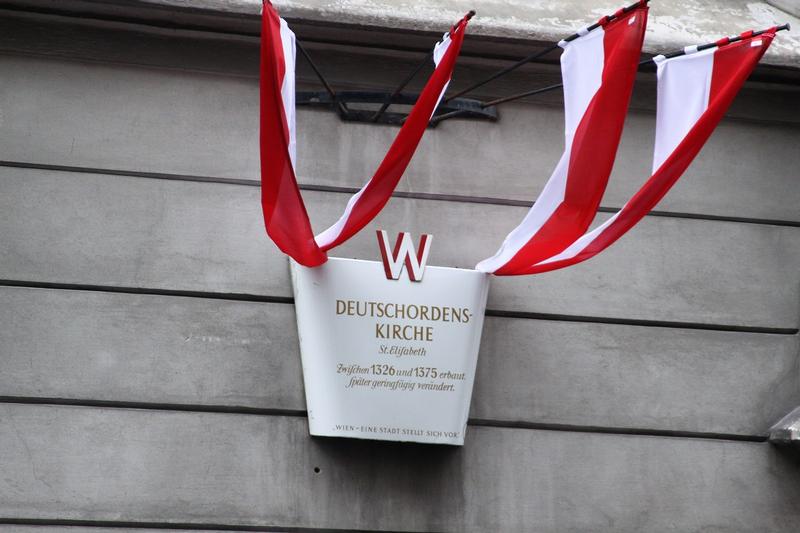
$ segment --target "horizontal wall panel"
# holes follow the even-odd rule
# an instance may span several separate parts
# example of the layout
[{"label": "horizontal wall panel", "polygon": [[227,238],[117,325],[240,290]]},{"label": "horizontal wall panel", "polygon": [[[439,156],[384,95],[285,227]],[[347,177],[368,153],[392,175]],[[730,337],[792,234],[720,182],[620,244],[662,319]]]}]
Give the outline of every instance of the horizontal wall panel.
[{"label": "horizontal wall panel", "polygon": [[[291,296],[287,261],[268,240],[263,228],[258,188],[237,185],[0,168],[0,220],[4,229],[0,249],[0,279]],[[571,268],[536,276],[494,279],[488,307],[502,310],[759,327],[796,328],[798,323],[798,282],[796,265],[800,263],[800,232],[797,228],[658,217],[650,217],[601,256]],[[335,256],[377,259],[374,227],[432,233],[436,236],[429,262],[434,265],[469,267],[492,253],[525,212],[526,208],[399,198],[393,200],[372,226],[335,252]],[[318,228],[338,217],[348,198],[345,194],[306,192],[305,197]]]},{"label": "horizontal wall panel", "polygon": [[[259,177],[257,119],[258,115],[257,80],[184,72],[0,56],[0,64],[6,74],[0,82],[0,104],[3,108],[3,127],[0,131],[4,160],[71,166],[255,180]],[[502,109],[500,122],[452,121],[428,132],[398,190],[404,191],[533,201],[553,169],[563,148],[563,112],[552,106],[511,105]],[[659,206],[660,210],[706,215],[800,221],[800,192],[794,182],[790,155],[800,141],[800,126],[729,121],[723,123],[685,176]],[[300,181],[308,184],[359,187],[372,175],[396,134],[397,128],[341,122],[332,112],[302,109],[298,116]],[[629,118],[613,178],[603,205],[620,208],[649,176],[655,125],[651,114],[635,112]]]},{"label": "horizontal wall panel", "polygon": [[114,293],[2,287],[0,291],[0,351],[3,361],[0,376],[0,395],[160,403],[221,405],[293,410],[305,410],[294,305]]},{"label": "horizontal wall panel", "polygon": [[800,459],[763,443],[470,427],[464,448],[406,445],[335,439],[310,439],[304,418],[40,406],[0,405],[0,461],[4,474],[0,479],[0,515],[19,518],[181,522],[406,531],[615,531],[789,531],[800,519]]},{"label": "horizontal wall panel", "polygon": [[472,417],[526,422],[628,428],[763,435],[773,423],[800,402],[800,370],[798,366],[798,337],[771,335],[598,324],[556,322],[490,317],[486,321],[471,412]]},{"label": "horizontal wall panel", "polygon": [[[563,112],[555,107],[520,106],[501,108],[501,122],[497,124],[464,120],[445,123],[423,141],[409,172],[401,182],[404,190],[504,198],[533,202],[550,176],[563,150]],[[735,121],[723,121],[686,173],[656,207],[656,211],[747,218],[800,221],[800,192],[790,167],[796,163],[796,157],[789,156],[800,142],[800,127]],[[616,208],[622,207],[651,175],[655,126],[654,116],[633,111],[628,117],[612,175],[601,205]],[[337,181],[353,181],[354,177],[370,175],[366,167],[375,168],[348,155],[347,148],[328,144],[334,151],[319,159],[311,150],[306,165],[317,163],[302,175],[305,181],[325,183],[337,176],[348,176]],[[375,146],[368,153],[380,153],[379,137],[364,125],[347,127],[367,146]],[[331,161],[353,167],[361,163],[354,171],[334,173],[324,169]],[[328,121],[311,116],[298,125],[318,128],[328,126]]]},{"label": "horizontal wall panel", "polygon": [[[6,525],[0,524],[0,533],[169,533],[173,532],[188,533],[220,533],[224,531],[230,532],[232,530],[209,529],[205,528],[201,529],[187,529],[182,527],[179,529],[170,529],[169,525],[155,529],[146,528],[112,527],[78,526],[68,525],[57,526]],[[278,531],[270,529],[271,532],[282,533]]]},{"label": "horizontal wall panel", "polygon": [[[800,372],[798,368],[798,336],[722,332],[490,317],[486,318],[470,417],[507,423],[552,424],[751,435],[765,435],[768,427],[800,402]],[[0,396],[10,396],[295,410],[305,409],[293,305],[162,296],[0,287],[0,353],[4,362],[0,374]],[[409,364],[405,361],[392,359],[393,364]]]},{"label": "horizontal wall panel", "polygon": [[104,21],[89,18],[4,10],[0,19],[0,49],[3,53],[53,57],[74,61],[78,60],[160,68],[167,68],[241,76],[257,77],[259,62],[259,36],[250,37],[220,33],[157,27],[114,21]]}]

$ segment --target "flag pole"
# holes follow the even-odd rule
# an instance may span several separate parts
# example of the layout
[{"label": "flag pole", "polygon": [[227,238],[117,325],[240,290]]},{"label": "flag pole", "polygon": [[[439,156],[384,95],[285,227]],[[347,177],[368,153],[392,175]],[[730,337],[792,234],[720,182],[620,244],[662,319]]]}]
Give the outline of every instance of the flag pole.
[{"label": "flag pole", "polygon": [[345,103],[337,100],[337,94],[321,72],[308,53],[301,44],[299,39],[295,40],[297,49],[299,50],[315,73],[334,102],[337,102],[339,109],[345,116],[349,114],[349,110],[345,104]]},{"label": "flag pole", "polygon": [[[747,38],[761,35],[772,29],[772,28],[756,31],[749,35],[743,36],[744,34],[729,37],[725,37],[716,41],[697,46],[695,50],[700,51],[705,50],[717,46],[723,46],[727,44],[737,42]],[[678,57],[687,53],[687,48],[662,55],[667,59]],[[788,31],[792,28],[788,22],[782,25],[775,27],[775,31]],[[652,57],[651,59],[644,61],[643,64],[653,61]],[[687,47],[691,49],[692,47]]]},{"label": "flag pole", "polygon": [[[485,102],[479,104],[481,108],[485,108],[513,101],[554,90],[563,87],[563,83],[559,83],[544,87],[505,97]],[[697,51],[701,51],[707,49],[717,46],[723,46],[730,43],[740,41],[744,38],[742,35],[727,37],[714,42],[696,46]],[[457,117],[465,112],[462,110],[457,110],[434,117],[431,121],[432,125],[447,119]],[[662,55],[667,59],[681,56],[687,54],[687,49],[692,49],[695,47],[688,47],[683,49],[668,53]],[[790,24],[786,23],[776,27],[774,31],[787,31],[791,29]],[[642,66],[654,62],[654,58],[650,58],[640,61],[639,66]],[[748,37],[762,35],[770,29],[755,31]]]},{"label": "flag pole", "polygon": [[544,56],[558,48],[558,44],[554,44],[539,52],[534,53],[518,61],[514,64],[493,74],[487,78],[449,96],[445,98],[443,102],[447,103],[454,99],[464,95],[493,81],[529,62],[536,60]]},{"label": "flag pole", "polygon": [[386,111],[393,101],[400,93],[413,79],[432,58],[432,53],[428,53],[423,60],[412,71],[396,88],[386,99],[379,110],[369,119],[373,122],[377,122],[381,115]]},{"label": "flag pole", "polygon": [[[391,104],[392,100],[397,97],[400,93],[416,75],[428,62],[432,57],[433,53],[428,53],[422,62],[415,67],[413,71],[409,74],[386,100],[381,107],[371,118],[371,122],[376,122]],[[471,10],[466,14],[465,19],[468,21],[472,19],[476,13],[476,10]],[[452,98],[445,100],[445,103],[451,99]]]},{"label": "flag pole", "polygon": [[[464,95],[491,82],[498,78],[503,76],[527,63],[538,59],[559,48],[559,44],[555,43],[545,49],[534,53],[518,61],[512,65],[497,72],[485,79],[476,83],[445,98],[444,103]],[[619,14],[616,13],[602,18],[597,22],[585,28],[588,33],[604,23],[618,18]],[[640,5],[647,4],[650,0],[641,1],[622,8],[620,15],[626,13]],[[577,39],[581,34],[575,33],[562,40],[568,42]]]}]

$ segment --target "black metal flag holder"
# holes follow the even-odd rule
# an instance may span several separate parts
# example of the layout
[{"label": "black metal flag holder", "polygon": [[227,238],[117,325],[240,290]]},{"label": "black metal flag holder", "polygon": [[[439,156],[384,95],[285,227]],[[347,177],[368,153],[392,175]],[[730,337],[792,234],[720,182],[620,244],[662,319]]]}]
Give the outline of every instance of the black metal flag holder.
[{"label": "black metal flag holder", "polygon": [[[297,47],[325,89],[325,91],[296,91],[296,105],[319,106],[334,109],[342,120],[400,125],[405,121],[409,112],[391,111],[389,109],[392,105],[413,106],[420,94],[401,92],[427,65],[432,64],[432,54],[428,52],[423,59],[392,92],[358,90],[360,91],[335,91],[298,40]],[[496,109],[481,104],[480,100],[452,97],[441,102],[437,109],[437,114],[458,112],[459,116],[493,120],[497,119]],[[377,110],[355,108],[350,105],[376,105],[381,104]],[[466,17],[469,21],[475,14],[474,10],[468,13]]]},{"label": "black metal flag holder", "polygon": [[[432,63],[432,54],[428,53],[425,57],[392,92],[378,91],[335,91],[298,40],[297,47],[324,87],[326,91],[297,91],[296,105],[317,106],[334,109],[342,120],[397,125],[401,125],[408,116],[408,112],[390,110],[392,106],[413,106],[420,94],[402,92],[405,88],[425,66]],[[464,98],[465,95],[509,73],[558,49],[560,45],[556,43],[544,49],[531,54],[496,72],[484,79],[443,98],[429,124],[432,128],[445,120],[456,117],[481,119],[494,121],[498,118],[496,106],[551,91],[563,87],[563,82],[488,101]],[[686,54],[686,49],[663,54],[667,59]],[[697,52],[719,45],[717,41],[697,46]],[[637,2],[622,9],[622,13],[627,13],[641,4]],[[741,40],[742,36],[733,36],[724,40],[726,44]],[[787,23],[777,27],[776,31],[789,30],[791,26]],[[651,57],[640,62],[638,66],[644,66],[654,62]],[[580,34],[576,33],[562,40],[568,42],[578,38]],[[590,31],[600,26],[599,22],[585,28]],[[754,31],[753,36],[761,35],[769,30]],[[617,16],[609,15],[604,20],[613,20]],[[472,10],[468,15],[468,20],[476,13]],[[366,106],[362,109],[351,106]]]}]

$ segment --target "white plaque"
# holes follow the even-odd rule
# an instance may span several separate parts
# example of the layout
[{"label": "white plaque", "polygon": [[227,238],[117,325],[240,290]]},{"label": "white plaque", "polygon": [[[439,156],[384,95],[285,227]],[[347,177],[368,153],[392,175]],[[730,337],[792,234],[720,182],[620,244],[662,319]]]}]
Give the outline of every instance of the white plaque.
[{"label": "white plaque", "polygon": [[474,379],[489,283],[489,275],[472,270],[427,266],[422,281],[411,281],[405,274],[396,279],[388,279],[382,262],[331,258],[323,266],[306,268],[292,262],[292,274],[310,431],[312,435],[463,445]]}]

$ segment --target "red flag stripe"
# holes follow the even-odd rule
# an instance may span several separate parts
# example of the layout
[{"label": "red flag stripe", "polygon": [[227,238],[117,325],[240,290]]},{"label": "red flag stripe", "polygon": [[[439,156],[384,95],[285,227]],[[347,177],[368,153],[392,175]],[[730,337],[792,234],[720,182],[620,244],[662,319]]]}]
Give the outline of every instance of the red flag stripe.
[{"label": "red flag stripe", "polygon": [[[307,212],[297,184],[290,149],[292,135],[282,96],[282,89],[286,79],[286,59],[293,60],[294,50],[284,50],[281,32],[291,32],[268,1],[264,5],[262,24],[261,55],[260,114],[261,185],[262,208],[267,233],[280,249],[304,266],[317,266],[327,261],[327,256],[316,244]],[[291,40],[294,36],[284,33],[284,37]],[[293,64],[291,71],[293,91]]]},{"label": "red flag stripe", "polygon": [[[714,58],[710,70],[710,80],[694,79],[694,83],[709,83],[706,109],[666,159],[660,165],[657,145],[655,161],[659,168],[619,212],[599,227],[585,235],[564,252],[521,271],[516,274],[534,274],[563,268],[586,260],[605,250],[641,220],[663,197],[680,177],[699,152],[722,118],[738,92],[773,40],[775,33],[771,31],[714,49],[708,53]],[[659,66],[659,92],[663,90],[677,92],[673,98],[663,98],[659,93],[659,104],[673,102],[669,109],[659,109],[659,118],[682,112],[685,107],[690,106],[681,90],[681,82],[692,83],[692,79],[678,78],[675,84],[667,84],[662,77],[667,62],[703,60],[703,52],[669,59]]]},{"label": "red flag stripe", "polygon": [[328,250],[346,241],[370,222],[382,209],[390,198],[414,154],[417,147],[438,104],[446,91],[461,48],[467,23],[466,17],[460,21],[435,49],[434,55],[437,65],[412,110],[374,175],[364,187],[351,197],[341,218],[334,224],[315,238],[322,250]]},{"label": "red flag stripe", "polygon": [[[594,217],[607,184],[617,151],[637,69],[646,26],[648,7],[642,5],[569,43],[563,44],[562,69],[564,80],[566,126],[566,149],[556,169],[537,200],[521,224],[509,234],[495,256],[481,262],[476,269],[505,276],[563,251],[586,231]],[[591,72],[598,64],[603,66],[596,81]],[[579,94],[593,89],[594,93],[584,100]]]},{"label": "red flag stripe", "polygon": [[264,0],[262,23],[261,72],[261,127],[262,205],[267,233],[282,251],[304,266],[318,266],[327,260],[326,251],[346,241],[370,222],[387,203],[410,161],[439,102],[447,89],[461,46],[470,14],[458,22],[434,50],[435,69],[409,116],[372,179],[349,201],[344,214],[335,224],[314,238],[308,215],[297,184],[294,166],[294,36],[268,0]]}]

